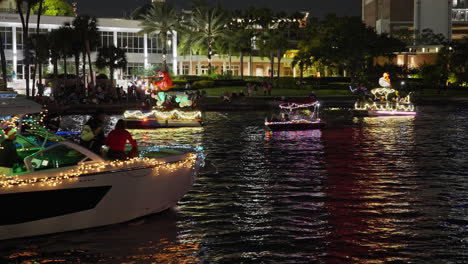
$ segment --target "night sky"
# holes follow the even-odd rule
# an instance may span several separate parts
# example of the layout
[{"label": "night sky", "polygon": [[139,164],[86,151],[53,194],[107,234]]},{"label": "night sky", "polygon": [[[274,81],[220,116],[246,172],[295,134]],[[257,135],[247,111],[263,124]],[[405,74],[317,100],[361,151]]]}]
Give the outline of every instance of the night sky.
[{"label": "night sky", "polygon": [[[309,11],[311,16],[322,17],[330,13],[334,13],[340,16],[361,16],[361,0],[206,0],[207,3],[213,4],[220,3],[225,9],[241,9],[253,5],[257,7],[268,7],[274,10],[290,12],[297,11]],[[152,0],[68,0],[69,2],[76,1],[78,4],[78,10],[79,14],[86,14],[93,15],[97,17],[121,17],[128,14],[137,7],[150,2]],[[189,9],[192,3],[192,0],[166,0],[176,5],[177,7]]]}]

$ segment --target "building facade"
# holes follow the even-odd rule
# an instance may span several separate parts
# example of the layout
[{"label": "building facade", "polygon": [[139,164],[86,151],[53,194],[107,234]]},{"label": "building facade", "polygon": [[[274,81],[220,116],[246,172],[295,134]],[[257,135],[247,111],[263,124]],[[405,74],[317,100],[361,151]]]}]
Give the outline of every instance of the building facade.
[{"label": "building facade", "polygon": [[[98,18],[98,25],[99,43],[98,48],[112,45],[125,49],[128,63],[126,69],[116,70],[114,78],[120,83],[126,85],[128,79],[132,79],[135,74],[151,66],[160,67],[162,60],[162,43],[160,38],[156,34],[150,35],[146,34],[140,35],[136,33],[141,30],[138,25],[139,21],[131,20],[104,18]],[[12,13],[0,13],[0,36],[3,40],[8,69],[11,75],[8,86],[20,90],[25,88],[24,77],[25,67],[22,61],[24,57],[23,53],[22,26],[19,15]],[[41,16],[40,31],[45,32],[57,29],[65,23],[71,23],[75,17]],[[177,40],[177,32],[171,32],[167,43],[168,47],[167,62],[169,67],[176,75],[178,71]],[[31,33],[36,34],[36,25],[37,17],[31,14],[29,26]],[[91,61],[95,61],[97,54],[97,49],[91,52]],[[74,67],[74,63],[70,57],[68,68]],[[63,62],[60,60],[60,67],[64,67]],[[49,63],[49,73],[52,66]],[[31,71],[35,70],[31,64]],[[74,71],[69,71],[69,73],[74,73]]]},{"label": "building facade", "polygon": [[369,27],[375,28],[377,33],[381,34],[383,33],[390,34],[393,32],[403,29],[408,29],[413,27],[414,14],[413,10],[414,8],[414,4],[413,0],[362,0],[362,21]]}]

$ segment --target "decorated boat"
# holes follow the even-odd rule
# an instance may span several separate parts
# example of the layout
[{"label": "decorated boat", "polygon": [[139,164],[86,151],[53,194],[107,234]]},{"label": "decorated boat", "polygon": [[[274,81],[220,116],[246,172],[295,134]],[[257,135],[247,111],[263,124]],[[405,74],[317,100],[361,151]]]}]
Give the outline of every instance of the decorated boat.
[{"label": "decorated boat", "polygon": [[320,103],[317,101],[313,102],[287,102],[279,104],[280,111],[279,115],[274,115],[269,119],[265,117],[265,124],[270,130],[275,131],[289,131],[300,130],[319,129],[325,127],[325,122],[319,118],[319,111]]},{"label": "decorated boat", "polygon": [[367,91],[351,90],[360,93],[360,98],[355,102],[354,109],[355,115],[360,116],[414,116],[417,114],[414,106],[411,100],[411,94],[409,93],[404,96],[402,96],[400,92],[392,88],[388,74],[384,73],[383,77],[378,80],[381,87],[372,89],[369,95]]},{"label": "decorated boat", "polygon": [[156,104],[148,110],[128,110],[123,113],[128,128],[133,129],[165,128],[186,127],[199,127],[203,124],[201,120],[202,115],[201,111],[196,110],[196,106],[198,97],[196,94],[189,94],[185,91],[168,91],[173,88],[171,79],[168,73],[164,72],[160,72],[157,79],[152,79],[142,88],[146,93],[151,95],[151,97]]},{"label": "decorated boat", "polygon": [[[139,146],[138,157],[120,161],[109,160],[43,129],[39,124],[27,119],[27,114],[33,113],[41,108],[32,101],[9,98],[0,100],[1,126],[6,127],[16,126],[17,132],[16,146],[18,154],[23,162],[12,168],[0,168],[0,204],[5,212],[0,219],[0,240],[48,234],[96,227],[124,222],[147,215],[160,212],[173,206],[191,189],[199,170],[204,164],[204,155],[202,149],[185,146],[157,146],[151,145]],[[17,107],[19,101],[25,101],[22,108]]]}]

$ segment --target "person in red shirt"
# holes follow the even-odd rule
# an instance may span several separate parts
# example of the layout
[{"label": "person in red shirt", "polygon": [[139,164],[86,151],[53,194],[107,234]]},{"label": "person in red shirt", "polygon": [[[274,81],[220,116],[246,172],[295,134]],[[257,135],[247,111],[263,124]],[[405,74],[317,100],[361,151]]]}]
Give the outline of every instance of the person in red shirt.
[{"label": "person in red shirt", "polygon": [[136,141],[132,137],[130,133],[126,129],[126,122],[120,118],[116,124],[115,129],[110,132],[106,138],[104,142],[105,145],[109,146],[109,150],[107,154],[109,159],[117,159],[121,160],[125,159],[129,157],[125,152],[125,146],[128,140],[133,147],[132,151],[138,151],[138,147]]}]

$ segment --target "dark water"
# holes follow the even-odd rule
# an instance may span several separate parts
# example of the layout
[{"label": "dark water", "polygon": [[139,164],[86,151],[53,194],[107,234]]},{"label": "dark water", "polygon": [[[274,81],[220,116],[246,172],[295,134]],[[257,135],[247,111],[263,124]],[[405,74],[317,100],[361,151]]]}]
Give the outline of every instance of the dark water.
[{"label": "dark water", "polygon": [[[139,140],[163,144],[177,143],[203,146],[212,165],[203,170],[193,188],[176,207],[162,213],[119,225],[41,237],[0,242],[1,261],[8,263],[468,263],[468,107],[454,105],[450,107],[424,107],[416,118],[353,118],[347,110],[327,110],[322,117],[328,121],[328,127],[322,131],[284,132],[275,133],[267,132],[263,124],[265,112],[206,113],[206,126],[202,128],[131,131]],[[66,121],[65,127],[72,130],[81,124],[75,116],[74,122]]]}]

